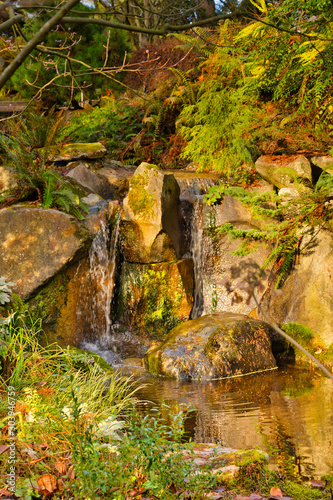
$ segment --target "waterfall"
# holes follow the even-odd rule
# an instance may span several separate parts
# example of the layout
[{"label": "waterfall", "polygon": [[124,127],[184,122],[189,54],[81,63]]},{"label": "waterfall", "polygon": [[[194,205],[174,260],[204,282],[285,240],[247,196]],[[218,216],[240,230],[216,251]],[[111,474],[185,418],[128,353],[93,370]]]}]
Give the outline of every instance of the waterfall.
[{"label": "waterfall", "polygon": [[203,251],[202,247],[203,239],[203,196],[196,196],[193,206],[193,212],[191,224],[191,239],[190,250],[194,265],[194,297],[193,308],[191,314],[191,320],[200,317],[204,314],[203,278]]},{"label": "waterfall", "polygon": [[111,304],[113,296],[115,281],[116,259],[116,252],[119,233],[120,217],[116,217],[114,221],[114,227],[110,228],[108,224],[103,222],[91,246],[89,254],[91,280],[95,285],[96,292],[91,299],[92,314],[91,321],[91,333],[94,338],[99,338],[100,342],[104,336],[107,340],[110,333],[111,321]]},{"label": "waterfall", "polygon": [[86,304],[84,309],[88,315],[89,329],[86,333],[85,338],[81,343],[81,347],[101,355],[106,361],[110,363],[114,361],[115,356],[112,350],[113,340],[111,318],[111,307],[115,285],[116,266],[117,258],[117,246],[119,235],[120,223],[120,219],[118,210],[114,210],[110,217],[109,222],[103,221],[92,243],[89,254],[89,290],[84,290],[85,300]]}]

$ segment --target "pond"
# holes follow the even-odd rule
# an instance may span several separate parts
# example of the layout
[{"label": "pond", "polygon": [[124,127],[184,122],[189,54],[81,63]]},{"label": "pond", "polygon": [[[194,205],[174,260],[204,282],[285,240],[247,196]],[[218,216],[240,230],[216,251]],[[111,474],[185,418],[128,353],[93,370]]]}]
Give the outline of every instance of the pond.
[{"label": "pond", "polygon": [[183,382],[145,376],[144,380],[147,386],[139,392],[140,399],[147,400],[145,406],[147,413],[153,406],[159,407],[162,415],[174,414],[185,405],[189,405],[194,409],[186,423],[187,436],[194,441],[202,443],[219,443],[224,447],[240,449],[249,449],[258,446],[270,455],[270,467],[275,470],[305,479],[309,478],[318,479],[322,474],[333,474],[333,385],[332,381],[311,370],[288,367],[264,374],[254,375],[203,383]]}]

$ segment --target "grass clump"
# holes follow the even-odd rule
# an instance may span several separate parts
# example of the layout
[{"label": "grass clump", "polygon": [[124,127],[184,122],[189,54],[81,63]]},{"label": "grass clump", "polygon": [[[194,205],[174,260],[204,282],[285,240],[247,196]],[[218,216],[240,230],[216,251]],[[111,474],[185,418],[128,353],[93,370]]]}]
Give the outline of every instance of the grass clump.
[{"label": "grass clump", "polygon": [[[157,417],[142,417],[136,407],[136,392],[140,387],[133,380],[122,378],[118,374],[106,369],[91,356],[55,345],[44,347],[39,344],[40,322],[26,326],[24,316],[14,316],[8,325],[2,326],[0,343],[1,347],[1,381],[0,430],[5,449],[0,470],[2,480],[0,488],[10,488],[10,484],[6,481],[12,433],[15,437],[15,472],[16,478],[15,495],[28,500],[51,495],[55,498],[72,499],[92,498],[109,499],[120,499],[141,494],[152,495],[156,498],[173,498],[186,489],[191,491],[191,498],[202,498],[202,492],[215,483],[212,474],[193,474],[192,464],[183,462],[184,445],[180,443],[183,433],[183,417],[181,413],[173,418],[170,425],[166,425]],[[8,416],[8,404],[15,419],[15,428],[13,432]]]}]

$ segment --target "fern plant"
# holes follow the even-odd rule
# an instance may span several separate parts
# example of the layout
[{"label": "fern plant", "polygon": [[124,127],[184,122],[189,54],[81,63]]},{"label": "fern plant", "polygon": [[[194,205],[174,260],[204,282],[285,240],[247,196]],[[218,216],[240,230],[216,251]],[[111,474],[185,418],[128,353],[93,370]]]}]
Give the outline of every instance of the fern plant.
[{"label": "fern plant", "polygon": [[[323,171],[313,192],[304,194],[300,197],[281,204],[281,200],[273,191],[259,194],[254,191],[249,192],[242,188],[233,186],[229,187],[224,185],[214,186],[212,192],[208,192],[204,199],[210,206],[227,194],[237,199],[250,208],[255,218],[257,215],[263,219],[277,221],[272,223],[266,222],[265,228],[242,229],[230,223],[226,223],[214,229],[217,234],[227,234],[230,238],[241,240],[241,245],[234,253],[238,255],[247,255],[250,251],[254,251],[258,243],[263,242],[271,244],[273,248],[262,267],[272,266],[272,276],[276,289],[282,286],[297,260],[300,247],[304,235],[311,236],[331,219],[333,214],[333,208],[329,202],[332,197],[333,187],[333,177]],[[277,208],[272,208],[275,203]]]},{"label": "fern plant", "polygon": [[61,174],[57,172],[46,162],[50,148],[58,141],[62,119],[61,115],[55,119],[52,112],[47,118],[44,114],[31,113],[27,116],[26,121],[20,121],[16,126],[15,135],[8,136],[0,133],[0,153],[4,161],[16,171],[18,178],[18,186],[1,195],[0,203],[11,203],[26,199],[33,199],[37,197],[37,201],[41,202],[44,208],[50,208],[54,206],[71,214],[81,220],[84,218],[83,212],[88,212],[88,207],[82,200],[84,193],[65,179]]},{"label": "fern plant", "polygon": [[220,172],[226,171],[230,174],[233,170],[243,163],[252,164],[251,146],[247,133],[253,119],[256,100],[256,94],[248,91],[245,82],[247,76],[244,64],[244,54],[241,50],[235,51],[233,39],[235,27],[226,22],[220,29],[219,42],[215,49],[214,53],[202,66],[202,74],[197,84],[197,97],[196,102],[185,106],[180,116],[182,121],[179,131],[189,143],[181,156],[191,160],[199,166],[199,171],[210,169]]}]

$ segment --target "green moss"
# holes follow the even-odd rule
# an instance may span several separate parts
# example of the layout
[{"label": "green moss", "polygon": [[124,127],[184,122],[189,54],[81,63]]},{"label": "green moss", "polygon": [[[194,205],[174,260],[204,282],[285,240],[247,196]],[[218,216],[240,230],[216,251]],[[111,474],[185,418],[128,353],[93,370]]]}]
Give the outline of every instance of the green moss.
[{"label": "green moss", "polygon": [[[131,208],[135,215],[143,216],[148,217],[154,214],[155,200],[153,193],[148,193],[147,189],[148,183],[148,173],[147,171],[142,174],[137,174],[133,176],[130,182],[130,188],[128,194],[129,204]],[[149,164],[148,168],[157,168],[154,166]]]},{"label": "green moss", "polygon": [[22,313],[26,315],[26,321],[31,322],[32,324],[39,320],[42,320],[42,326],[48,325],[52,329],[55,325],[58,316],[64,303],[64,298],[67,294],[69,278],[65,272],[60,272],[32,299],[23,300],[17,295],[13,293],[11,302],[9,307],[11,311],[15,311],[20,314]]}]

